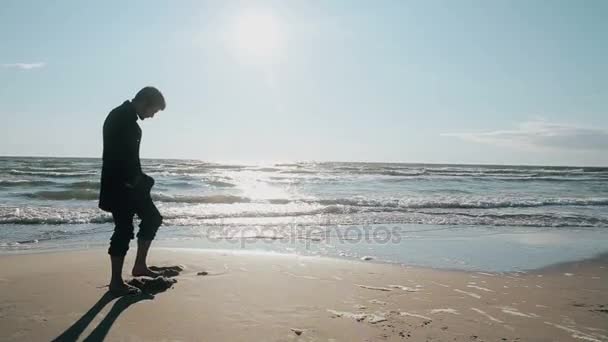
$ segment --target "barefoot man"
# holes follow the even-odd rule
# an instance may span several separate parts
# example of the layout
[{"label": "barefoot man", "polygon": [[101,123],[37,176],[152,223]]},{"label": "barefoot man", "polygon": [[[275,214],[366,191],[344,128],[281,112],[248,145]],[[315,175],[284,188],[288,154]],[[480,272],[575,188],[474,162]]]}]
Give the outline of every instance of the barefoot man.
[{"label": "barefoot man", "polygon": [[130,240],[134,238],[133,218],[136,213],[141,220],[137,237],[137,255],[132,272],[132,276],[146,276],[155,277],[161,275],[148,268],[146,260],[149,248],[162,221],[162,217],[151,199],[150,191],[155,181],[142,172],[139,155],[139,151],[142,132],[137,122],[138,118],[142,120],[153,117],[160,110],[164,110],[166,105],[164,98],[160,91],[153,87],[145,87],[139,91],[131,101],[127,101],[111,111],[104,122],[103,131],[103,160],[99,206],[102,210],[111,212],[115,226],[108,252],[110,254],[112,274],[109,289],[116,296],[139,293],[139,289],[126,284],[121,276],[125,256],[129,247]]}]

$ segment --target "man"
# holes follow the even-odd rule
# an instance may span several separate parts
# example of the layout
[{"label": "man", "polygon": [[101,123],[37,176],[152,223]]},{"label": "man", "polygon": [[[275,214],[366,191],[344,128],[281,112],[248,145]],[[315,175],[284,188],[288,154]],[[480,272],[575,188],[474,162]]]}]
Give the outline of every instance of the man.
[{"label": "man", "polygon": [[131,101],[127,101],[111,111],[104,122],[103,131],[103,160],[99,206],[103,210],[112,213],[115,226],[108,251],[110,255],[112,272],[109,288],[111,293],[117,296],[139,293],[139,289],[126,284],[121,276],[125,256],[129,247],[130,240],[134,238],[133,218],[136,213],[141,221],[137,235],[138,247],[136,259],[132,272],[132,276],[146,276],[155,277],[161,275],[148,268],[146,260],[150,245],[162,221],[162,217],[152,201],[150,193],[154,180],[142,172],[139,155],[139,151],[142,132],[137,122],[138,118],[142,120],[153,117],[160,110],[164,110],[166,106],[164,98],[160,91],[153,87],[145,87],[139,91]]}]

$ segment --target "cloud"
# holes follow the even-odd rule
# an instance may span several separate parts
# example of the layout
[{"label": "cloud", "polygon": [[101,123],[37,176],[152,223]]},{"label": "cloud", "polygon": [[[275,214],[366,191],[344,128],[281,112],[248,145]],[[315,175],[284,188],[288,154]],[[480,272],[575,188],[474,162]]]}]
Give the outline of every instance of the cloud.
[{"label": "cloud", "polygon": [[608,130],[596,128],[583,127],[565,124],[551,123],[544,121],[529,121],[519,124],[518,129],[510,130],[501,130],[485,132],[469,133],[442,133],[441,136],[456,137],[467,141],[505,146],[524,147],[533,147],[559,149],[582,150],[608,150]]},{"label": "cloud", "polygon": [[41,68],[46,66],[46,63],[42,62],[38,62],[36,63],[13,63],[3,64],[1,65],[5,68],[12,68],[24,70],[29,70],[34,69]]}]

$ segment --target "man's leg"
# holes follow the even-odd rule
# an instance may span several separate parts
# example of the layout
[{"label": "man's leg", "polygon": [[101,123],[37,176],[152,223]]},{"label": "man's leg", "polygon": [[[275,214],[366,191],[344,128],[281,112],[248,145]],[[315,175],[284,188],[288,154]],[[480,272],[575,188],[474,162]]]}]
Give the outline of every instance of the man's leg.
[{"label": "man's leg", "polygon": [[155,272],[148,269],[147,263],[147,256],[152,240],[144,240],[138,237],[138,246],[136,259],[134,265],[132,272],[134,276],[146,275],[153,276],[158,276]]},{"label": "man's leg", "polygon": [[133,226],[132,221],[133,217],[133,213],[129,212],[117,212],[112,213],[115,225],[114,233],[111,238],[110,246],[108,250],[111,260],[111,268],[112,268],[110,285],[109,286],[110,292],[118,296],[138,293],[138,289],[124,283],[122,276],[122,271],[124,262],[124,258],[128,250],[130,241],[133,237]]},{"label": "man's leg", "polygon": [[162,223],[162,217],[149,196],[148,196],[142,205],[137,209],[137,213],[141,220],[139,231],[137,235],[138,241],[138,247],[137,254],[132,273],[133,276],[147,276],[154,277],[159,276],[162,274],[153,271],[148,268],[147,261],[147,256],[151,243],[155,236],[158,229]]}]

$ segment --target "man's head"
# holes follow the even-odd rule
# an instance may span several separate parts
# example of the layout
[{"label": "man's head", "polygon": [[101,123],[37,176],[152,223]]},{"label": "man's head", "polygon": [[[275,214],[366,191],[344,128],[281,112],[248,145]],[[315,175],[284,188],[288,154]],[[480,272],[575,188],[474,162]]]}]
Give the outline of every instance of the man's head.
[{"label": "man's head", "polygon": [[158,89],[148,86],[150,87],[145,87],[140,90],[133,99],[132,102],[135,108],[137,114],[142,121],[146,118],[152,118],[160,110],[164,110],[166,106],[165,100],[162,94]]}]

